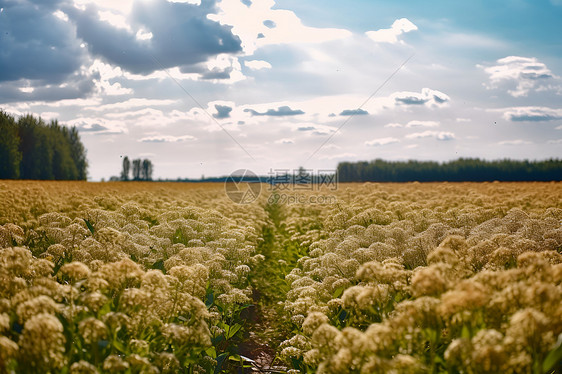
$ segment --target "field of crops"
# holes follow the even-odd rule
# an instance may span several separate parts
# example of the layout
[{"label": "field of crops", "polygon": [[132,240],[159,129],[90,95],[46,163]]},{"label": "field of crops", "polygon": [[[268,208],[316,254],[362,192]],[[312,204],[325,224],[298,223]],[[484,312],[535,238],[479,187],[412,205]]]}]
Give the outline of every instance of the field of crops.
[{"label": "field of crops", "polygon": [[[562,372],[562,183],[474,183],[342,184],[335,191],[283,192],[301,196],[288,204],[272,199],[265,185],[259,198],[251,204],[236,204],[229,199],[222,184],[152,183],[127,182],[105,183],[0,181],[0,373],[217,373],[221,372],[306,373],[539,373]],[[321,194],[330,195],[330,199],[308,199]]]}]

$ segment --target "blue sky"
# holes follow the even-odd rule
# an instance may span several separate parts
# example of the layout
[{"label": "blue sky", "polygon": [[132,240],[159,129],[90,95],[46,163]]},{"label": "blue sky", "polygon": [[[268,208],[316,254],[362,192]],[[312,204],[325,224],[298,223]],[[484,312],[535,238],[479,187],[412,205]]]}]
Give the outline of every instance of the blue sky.
[{"label": "blue sky", "polygon": [[[446,161],[460,157],[535,159],[562,157],[562,30],[562,1],[474,1],[466,2],[270,0],[121,0],[0,0],[0,108],[16,115],[31,113],[78,127],[88,151],[92,181],[119,174],[121,156],[150,158],[155,166],[155,177],[169,178],[225,175],[243,167],[264,175],[271,169],[334,169],[338,162],[382,158],[396,160],[414,159]],[[391,79],[378,89],[395,72]]]}]

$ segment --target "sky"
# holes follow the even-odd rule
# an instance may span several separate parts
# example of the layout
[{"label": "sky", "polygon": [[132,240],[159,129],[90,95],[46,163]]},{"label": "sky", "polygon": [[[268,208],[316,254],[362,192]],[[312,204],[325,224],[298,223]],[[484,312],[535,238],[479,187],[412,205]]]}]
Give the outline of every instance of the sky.
[{"label": "sky", "polygon": [[301,167],[315,171],[336,169],[338,162],[381,159],[446,161],[464,157],[491,159],[544,159],[562,156],[562,0],[433,1],[309,0],[0,0],[0,109],[17,116],[29,113],[77,127],[88,153],[90,181],[120,174],[122,157],[150,159],[154,166],[154,178],[195,178],[227,175],[238,169],[249,169],[259,175]]}]

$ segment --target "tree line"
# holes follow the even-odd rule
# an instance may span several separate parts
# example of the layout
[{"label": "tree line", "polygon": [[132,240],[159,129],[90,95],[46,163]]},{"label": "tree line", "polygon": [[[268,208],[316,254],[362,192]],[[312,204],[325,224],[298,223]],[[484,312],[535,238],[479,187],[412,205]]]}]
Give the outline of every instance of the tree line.
[{"label": "tree line", "polygon": [[441,163],[430,161],[388,161],[377,159],[369,162],[365,161],[357,162],[339,162],[337,169],[339,182],[403,182],[416,181],[425,182],[448,181],[473,181],[477,182],[486,181],[562,181],[562,160],[556,159],[551,159],[540,161],[531,161],[525,160],[521,161],[508,159],[491,161],[482,160],[477,158],[461,158],[457,160]]},{"label": "tree line", "polygon": [[78,131],[75,127],[69,128],[59,124],[57,120],[53,120],[47,123],[40,118],[29,114],[21,117],[17,120],[6,112],[0,110],[0,179],[26,179],[49,180],[86,180],[88,164],[86,156],[86,150],[80,139]]},{"label": "tree line", "polygon": [[153,166],[152,162],[147,159],[141,160],[140,158],[132,160],[132,163],[129,159],[128,156],[124,156],[122,164],[122,170],[120,180],[125,181],[131,180],[129,176],[131,170],[132,172],[132,180],[137,181],[152,181]]}]

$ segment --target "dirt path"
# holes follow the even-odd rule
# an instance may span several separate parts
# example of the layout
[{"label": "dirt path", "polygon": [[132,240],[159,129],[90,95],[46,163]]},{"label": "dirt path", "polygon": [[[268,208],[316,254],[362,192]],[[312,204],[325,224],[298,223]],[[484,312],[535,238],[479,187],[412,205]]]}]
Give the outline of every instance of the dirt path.
[{"label": "dirt path", "polygon": [[[256,251],[266,256],[264,262],[255,269],[254,276],[250,279],[254,292],[253,297],[255,305],[248,310],[247,319],[248,323],[244,343],[239,346],[240,354],[252,360],[252,368],[245,371],[249,373],[285,373],[288,369],[277,357],[279,345],[291,335],[291,326],[290,322],[282,311],[286,293],[290,288],[285,279],[286,271],[296,264],[289,263],[284,246],[289,237],[284,228],[283,206],[275,204],[269,205],[265,208],[268,213],[271,223],[263,231],[263,241]],[[289,266],[280,264],[280,260],[287,262]]]}]

